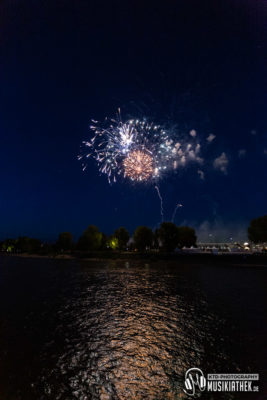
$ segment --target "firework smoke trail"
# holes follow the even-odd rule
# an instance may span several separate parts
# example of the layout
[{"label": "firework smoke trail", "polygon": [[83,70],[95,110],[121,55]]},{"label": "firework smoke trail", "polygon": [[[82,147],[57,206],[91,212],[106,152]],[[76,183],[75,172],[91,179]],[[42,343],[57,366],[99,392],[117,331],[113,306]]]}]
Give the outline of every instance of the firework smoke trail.
[{"label": "firework smoke trail", "polygon": [[156,184],[155,187],[155,188],[157,192],[160,202],[161,214],[161,222],[165,221],[164,220],[164,216],[163,201],[162,196],[161,196],[159,188]]},{"label": "firework smoke trail", "polygon": [[172,216],[171,222],[174,223],[174,218],[175,220],[176,213],[178,209],[179,208],[183,207],[183,205],[179,203],[178,203],[175,208]]}]

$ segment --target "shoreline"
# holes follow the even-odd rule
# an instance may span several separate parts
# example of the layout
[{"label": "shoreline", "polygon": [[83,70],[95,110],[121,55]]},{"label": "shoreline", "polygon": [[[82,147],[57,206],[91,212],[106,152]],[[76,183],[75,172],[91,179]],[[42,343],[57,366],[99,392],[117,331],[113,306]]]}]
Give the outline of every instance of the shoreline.
[{"label": "shoreline", "polygon": [[151,262],[176,261],[183,264],[205,264],[222,265],[229,264],[235,266],[244,266],[267,267],[267,254],[251,254],[229,253],[221,254],[199,253],[139,253],[112,253],[112,254],[104,252],[91,252],[93,253],[61,254],[30,254],[26,253],[16,254],[0,253],[0,256],[7,257],[14,257],[34,259],[66,260],[89,261],[93,262],[116,261],[123,261],[125,262],[130,261]]}]

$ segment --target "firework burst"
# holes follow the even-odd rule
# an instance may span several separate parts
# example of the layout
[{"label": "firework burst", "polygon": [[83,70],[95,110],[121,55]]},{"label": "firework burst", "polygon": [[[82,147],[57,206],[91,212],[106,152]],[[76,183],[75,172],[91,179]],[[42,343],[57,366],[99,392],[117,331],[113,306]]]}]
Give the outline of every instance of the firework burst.
[{"label": "firework burst", "polygon": [[136,150],[130,152],[127,156],[123,161],[124,172],[125,176],[129,178],[134,181],[146,181],[150,179],[153,174],[153,161],[151,155],[146,154],[144,151]]},{"label": "firework burst", "polygon": [[175,141],[171,136],[168,131],[160,126],[145,120],[130,119],[125,122],[122,121],[119,111],[116,119],[105,120],[103,125],[93,120],[90,128],[93,133],[93,137],[88,141],[83,142],[86,150],[79,158],[83,160],[83,169],[87,167],[86,160],[90,157],[95,159],[99,167],[99,171],[107,175],[109,182],[116,182],[118,176],[129,179],[135,182],[154,182],[160,178],[163,174],[169,170],[184,166],[188,160],[192,160],[197,161],[201,160],[197,155],[200,149],[199,145],[193,146],[187,143],[183,146],[179,141]]}]

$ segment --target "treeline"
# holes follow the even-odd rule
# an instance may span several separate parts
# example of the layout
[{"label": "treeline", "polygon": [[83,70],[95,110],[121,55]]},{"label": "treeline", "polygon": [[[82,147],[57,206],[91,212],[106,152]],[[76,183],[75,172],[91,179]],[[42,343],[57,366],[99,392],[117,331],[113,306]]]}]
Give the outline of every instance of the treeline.
[{"label": "treeline", "polygon": [[197,237],[193,228],[185,226],[177,226],[170,222],[163,222],[158,229],[154,231],[150,228],[145,226],[140,226],[136,228],[132,237],[124,227],[117,228],[112,235],[108,236],[103,233],[94,225],[89,225],[79,238],[76,243],[73,239],[71,232],[64,232],[60,233],[55,243],[44,243],[38,239],[26,237],[20,237],[17,239],[7,239],[0,243],[1,250],[5,252],[16,253],[31,253],[38,254],[78,252],[113,251],[139,251],[141,252],[153,250],[159,250],[171,252],[178,248],[189,247],[196,246]]},{"label": "treeline", "polygon": [[[197,239],[195,231],[193,228],[186,226],[177,226],[170,222],[163,222],[157,230],[153,231],[149,227],[143,226],[138,226],[131,237],[127,230],[123,227],[117,228],[112,235],[108,236],[103,233],[94,225],[89,225],[88,227],[79,238],[76,243],[73,239],[71,232],[64,232],[60,233],[55,243],[46,243],[34,238],[24,237],[20,237],[16,239],[6,239],[0,243],[0,250],[4,252],[17,253],[49,254],[53,253],[76,252],[113,251],[139,251],[141,252],[153,250],[172,252],[177,248],[181,249],[185,247],[189,247],[196,246]],[[251,220],[248,230],[248,237],[250,241],[256,244],[267,243],[267,215]]]}]

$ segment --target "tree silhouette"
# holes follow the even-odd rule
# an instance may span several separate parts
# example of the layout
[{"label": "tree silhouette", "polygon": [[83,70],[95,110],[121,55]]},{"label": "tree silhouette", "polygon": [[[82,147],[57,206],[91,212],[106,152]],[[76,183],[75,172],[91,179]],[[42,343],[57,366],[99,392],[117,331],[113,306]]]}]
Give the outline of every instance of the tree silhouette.
[{"label": "tree silhouette", "polygon": [[30,238],[25,236],[21,237],[19,237],[16,242],[16,248],[19,252],[24,253],[30,253],[32,249],[31,250]]},{"label": "tree silhouette", "polygon": [[139,251],[143,251],[152,246],[153,242],[153,233],[151,229],[145,226],[140,226],[136,228],[136,229],[133,236],[135,246]]},{"label": "tree silhouette", "polygon": [[159,228],[157,228],[156,230],[155,228],[153,242],[153,246],[155,249],[159,249],[160,245],[160,235]]},{"label": "tree silhouette", "polygon": [[12,252],[16,250],[16,246],[17,240],[15,239],[7,238],[7,240],[6,238],[2,244],[2,250],[8,252]]},{"label": "tree silhouette", "polygon": [[180,248],[187,247],[196,246],[197,236],[196,238],[195,230],[192,228],[185,226],[180,226],[182,227],[177,227],[178,235],[178,247]]},{"label": "tree silhouette", "polygon": [[105,251],[107,248],[108,242],[108,238],[106,234],[102,233],[101,244],[100,249]]},{"label": "tree silhouette", "polygon": [[71,233],[69,232],[63,232],[59,234],[58,239],[56,243],[57,248],[61,250],[71,250],[73,245],[73,238]]},{"label": "tree silhouette", "polygon": [[24,236],[25,237],[20,237],[16,240],[15,245],[15,249],[20,252],[23,253],[38,253],[41,249],[42,244],[40,240],[39,239],[31,238]]},{"label": "tree silhouette", "polygon": [[83,251],[98,250],[101,248],[102,242],[102,234],[96,226],[92,225],[90,225],[83,233],[81,237],[79,238],[77,246],[78,249]]},{"label": "tree silhouette", "polygon": [[250,224],[248,228],[248,239],[256,244],[259,243],[267,242],[267,215],[265,215],[252,220],[251,220]]},{"label": "tree silhouette", "polygon": [[178,231],[177,227],[174,223],[170,222],[163,222],[160,226],[160,227],[157,231],[157,235],[159,243],[164,250],[168,251],[172,251],[177,247],[178,243]]},{"label": "tree silhouette", "polygon": [[114,237],[117,238],[118,242],[118,246],[119,250],[125,250],[130,237],[129,232],[123,227],[119,227],[121,228],[116,229],[114,233]]}]

